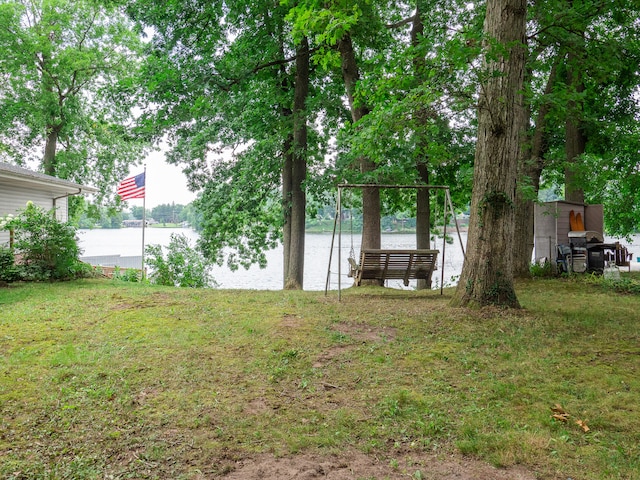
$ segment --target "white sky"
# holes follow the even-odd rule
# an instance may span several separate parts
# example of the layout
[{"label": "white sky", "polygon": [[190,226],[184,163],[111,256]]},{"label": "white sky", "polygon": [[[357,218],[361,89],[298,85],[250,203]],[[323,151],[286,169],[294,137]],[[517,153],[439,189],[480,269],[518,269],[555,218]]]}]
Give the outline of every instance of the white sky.
[{"label": "white sky", "polygon": [[[146,168],[146,181],[145,185],[146,199],[146,208],[152,208],[161,204],[171,204],[173,203],[185,205],[196,199],[196,194],[188,190],[186,178],[179,167],[166,163],[164,151],[153,151],[145,160]],[[130,168],[130,175],[136,175],[143,172],[144,168],[141,164]],[[143,199],[136,199],[127,201],[128,206],[142,206]]]}]

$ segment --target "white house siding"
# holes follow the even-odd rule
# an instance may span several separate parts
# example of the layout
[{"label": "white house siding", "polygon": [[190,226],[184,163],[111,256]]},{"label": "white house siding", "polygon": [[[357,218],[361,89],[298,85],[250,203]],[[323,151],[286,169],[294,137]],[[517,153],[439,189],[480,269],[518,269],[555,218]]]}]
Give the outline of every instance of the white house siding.
[{"label": "white house siding", "polygon": [[[28,200],[48,211],[53,208],[53,198],[65,194],[30,189],[30,188],[23,185],[10,185],[0,180],[0,217],[3,217],[10,213],[14,215],[25,208]],[[56,216],[59,220],[64,221],[68,219],[67,214],[68,210],[67,208],[68,202],[66,197],[56,199]],[[0,231],[0,245],[8,244],[9,240],[9,233],[5,231]]]}]

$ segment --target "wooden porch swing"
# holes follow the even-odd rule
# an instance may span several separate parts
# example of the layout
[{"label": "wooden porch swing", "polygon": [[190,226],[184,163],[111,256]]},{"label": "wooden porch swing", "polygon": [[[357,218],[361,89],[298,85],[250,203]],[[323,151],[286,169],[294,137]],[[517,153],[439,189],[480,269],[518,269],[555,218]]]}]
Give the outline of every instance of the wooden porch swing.
[{"label": "wooden porch swing", "polygon": [[349,276],[353,277],[355,286],[360,286],[363,280],[377,280],[384,282],[389,279],[396,279],[403,280],[404,287],[409,285],[409,280],[416,279],[421,279],[430,284],[433,271],[436,267],[439,250],[418,249],[408,250],[368,249],[361,249],[360,263],[356,264],[355,259],[349,258],[351,269]]},{"label": "wooden porch swing", "polygon": [[[359,263],[356,262],[353,246],[353,225],[351,231],[351,248],[348,260],[350,268],[348,276],[354,278],[354,286],[360,286],[363,280],[377,280],[383,283],[387,280],[394,279],[402,280],[404,285],[408,286],[410,280],[423,279],[430,285],[433,271],[437,269],[437,263],[439,250],[423,249],[361,249]],[[338,188],[338,195],[327,278],[325,289],[325,296],[328,292],[330,279],[332,255],[334,247],[336,231],[338,231],[338,292],[341,299],[341,273],[342,203],[342,189],[373,187],[391,189],[426,189],[445,190],[444,217],[446,221],[447,209],[453,214],[453,209],[448,186],[423,185],[384,185],[362,184],[340,184]],[[442,273],[440,293],[443,294],[446,224],[444,220],[444,228],[442,252]],[[464,255],[464,248],[456,220],[455,224],[462,250]]]}]

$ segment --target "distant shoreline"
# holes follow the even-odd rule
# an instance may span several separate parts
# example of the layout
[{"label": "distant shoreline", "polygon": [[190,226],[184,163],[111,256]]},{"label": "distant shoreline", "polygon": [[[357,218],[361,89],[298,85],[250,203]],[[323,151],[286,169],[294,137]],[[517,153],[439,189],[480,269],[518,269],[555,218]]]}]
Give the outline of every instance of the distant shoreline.
[{"label": "distant shoreline", "polygon": [[[390,234],[388,235],[400,234],[404,235],[409,234],[415,234],[417,230],[413,229],[403,229],[401,230],[381,230],[381,234]],[[334,231],[331,229],[321,229],[312,227],[305,230],[306,233],[321,234],[330,234]],[[363,233],[361,229],[355,229],[352,231],[348,228],[344,228],[343,225],[342,232],[343,234],[348,233],[359,234]],[[449,225],[446,230],[447,234],[450,234],[457,231],[455,225]],[[468,225],[461,226],[458,227],[460,232],[468,232]],[[437,231],[439,235],[442,231],[442,228],[438,227]],[[434,235],[434,229],[430,232]]]},{"label": "distant shoreline", "polygon": [[[96,230],[122,230],[141,229],[143,226],[123,226],[115,228],[105,228],[101,226],[95,226],[90,228],[82,227],[77,229],[85,231]],[[185,229],[194,230],[189,226],[184,226],[180,224],[153,224],[148,226],[145,228],[162,229]],[[414,234],[416,233],[415,229],[403,229],[401,230],[381,230],[381,234],[388,234],[392,235],[397,234]],[[331,229],[321,229],[312,227],[305,229],[305,233],[320,234],[330,234],[334,231]],[[456,227],[451,225],[447,227],[447,233],[449,234],[456,231]],[[458,227],[461,232],[468,232],[468,225]],[[363,230],[353,230],[352,234],[361,234]],[[341,232],[345,233],[350,230],[343,228]],[[439,233],[443,230],[439,227],[438,231]]]}]

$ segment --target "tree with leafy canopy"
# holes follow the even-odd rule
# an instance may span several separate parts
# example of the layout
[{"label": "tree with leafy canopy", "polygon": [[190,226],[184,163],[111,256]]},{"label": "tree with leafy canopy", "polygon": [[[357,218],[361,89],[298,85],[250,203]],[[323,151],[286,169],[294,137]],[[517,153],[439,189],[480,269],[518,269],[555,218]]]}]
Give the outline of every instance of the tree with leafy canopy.
[{"label": "tree with leafy canopy", "polygon": [[524,142],[519,174],[515,238],[513,244],[515,273],[521,275],[528,275],[533,245],[533,205],[541,185],[564,185],[565,199],[578,202],[603,203],[605,207],[605,223],[607,232],[618,235],[627,235],[639,227],[635,213],[640,207],[634,194],[637,183],[637,163],[632,153],[640,148],[637,122],[639,103],[634,93],[640,81],[636,66],[640,57],[634,23],[638,15],[638,6],[632,3],[592,1],[576,2],[537,0],[531,9],[529,54],[527,62],[527,84],[530,133]]},{"label": "tree with leafy canopy", "polygon": [[44,173],[82,183],[91,183],[100,188],[100,197],[113,198],[113,185],[126,176],[130,165],[141,160],[145,144],[132,134],[135,85],[133,75],[138,65],[141,45],[140,38],[121,8],[113,3],[88,0],[5,0],[0,5],[0,69],[2,73],[0,96],[0,160],[21,164],[37,162]]},{"label": "tree with leafy canopy", "polygon": [[[351,2],[296,2],[292,12],[295,28],[315,39],[321,61],[329,73],[340,68],[351,113],[351,121],[345,123],[338,136],[339,153],[333,172],[336,178],[352,183],[373,184],[425,184],[433,181],[452,185],[454,192],[468,191],[470,179],[469,122],[461,116],[469,117],[471,82],[462,81],[462,72],[469,67],[469,56],[474,54],[463,42],[469,33],[453,27],[471,21],[470,11],[454,2],[420,1],[414,4]],[[362,203],[364,222],[362,246],[372,248],[380,245],[380,217],[384,209],[405,209],[408,202],[414,201],[412,209],[418,216],[417,246],[424,249],[430,246],[430,218],[429,193],[423,189],[417,194],[377,189],[373,186],[364,188]],[[454,188],[466,184],[463,189]]]},{"label": "tree with leafy canopy", "polygon": [[[142,206],[131,206],[130,210],[133,218],[138,220],[142,220],[145,215],[145,212]],[[146,214],[150,217],[152,216],[151,211],[147,208]]]},{"label": "tree with leafy canopy", "polygon": [[[353,127],[357,129],[359,124],[372,110],[366,98],[358,95],[358,84],[361,80],[361,65],[366,49],[378,47],[388,41],[389,37],[384,26],[383,15],[391,11],[393,6],[385,2],[345,1],[320,2],[315,0],[289,2],[292,7],[290,17],[293,21],[295,30],[315,39],[323,55],[322,61],[325,66],[331,68],[339,67],[343,81]],[[379,187],[369,186],[362,188],[362,204],[363,222],[361,248],[380,248],[380,226],[381,208]],[[376,185],[380,180],[376,174],[376,164],[365,154],[356,159],[353,165],[357,167],[360,173],[360,183]],[[354,38],[361,40],[361,45],[355,45]]]},{"label": "tree with leafy canopy", "polygon": [[524,132],[523,98],[522,93],[525,65],[525,42],[527,7],[526,0],[487,0],[484,26],[484,43],[483,72],[478,107],[478,133],[474,169],[474,183],[472,195],[467,254],[459,282],[451,304],[460,306],[473,305],[501,305],[511,307],[519,307],[514,287],[511,245],[514,229],[514,201],[516,186],[517,163],[520,153],[521,138]]},{"label": "tree with leafy canopy", "polygon": [[178,204],[173,203],[171,204],[161,204],[156,206],[151,209],[151,217],[155,220],[160,223],[178,223],[179,221],[180,215],[185,206]]},{"label": "tree with leafy canopy", "polygon": [[[307,176],[308,169],[321,160],[318,138],[324,134],[321,129],[307,129],[322,105],[318,102],[310,105],[307,99],[312,71],[309,62],[310,51],[304,36],[292,38],[286,16],[288,8],[268,2],[236,2],[229,6],[221,2],[195,2],[187,6],[181,2],[140,2],[131,5],[131,12],[138,21],[154,28],[146,74],[149,98],[155,109],[145,112],[145,119],[158,138],[167,133],[171,147],[169,161],[182,165],[190,181],[190,188],[203,191],[195,204],[203,213],[200,245],[207,256],[228,264],[232,268],[266,263],[264,251],[284,239],[284,288],[302,288],[306,199],[305,191],[313,180]],[[225,258],[222,253],[225,248],[229,253]]]},{"label": "tree with leafy canopy", "polygon": [[[640,128],[638,124],[640,113],[640,100],[637,93],[640,82],[640,73],[637,66],[640,61],[637,21],[640,11],[638,2],[593,2],[572,6],[584,19],[578,24],[581,35],[576,34],[568,46],[578,53],[567,55],[563,76],[567,89],[574,96],[568,101],[565,182],[565,199],[592,203],[604,203],[606,226],[609,232],[618,235],[628,235],[640,227],[637,214],[640,210],[636,190],[639,176],[637,154],[640,149]],[[569,143],[570,123],[576,123],[578,132],[573,134],[578,140]],[[572,159],[572,143],[579,146]]]},{"label": "tree with leafy canopy", "polygon": [[[263,252],[282,237],[284,241],[285,285],[294,288],[301,285],[301,274],[305,197],[300,185],[311,188],[316,199],[324,194],[305,173],[324,161],[330,146],[329,139],[341,131],[349,133],[338,135],[338,164],[325,169],[325,179],[334,184],[336,178],[357,182],[381,182],[389,171],[401,172],[399,159],[364,154],[367,132],[366,114],[389,101],[373,97],[372,108],[367,107],[367,91],[359,86],[374,78],[394,75],[400,85],[403,72],[384,67],[392,58],[402,56],[411,65],[414,57],[408,35],[392,37],[413,13],[410,7],[393,2],[373,4],[366,2],[294,2],[276,7],[269,3],[212,3],[150,2],[140,0],[130,8],[136,19],[154,28],[147,71],[150,110],[145,117],[158,138],[168,132],[172,146],[170,160],[183,165],[194,189],[203,189],[198,204],[205,213],[201,245],[210,256],[218,257],[226,246],[235,250],[225,259],[232,267],[264,262]],[[380,245],[380,200],[366,198],[364,203],[369,246]],[[448,118],[440,118],[421,129],[447,132],[436,142],[429,141],[430,153],[440,161],[446,155],[437,155],[442,145],[455,136],[447,125]],[[445,170],[453,176],[458,153],[447,153]],[[421,109],[413,94],[414,103],[404,102],[401,107]],[[407,154],[412,170],[416,171],[416,155]],[[388,90],[406,91],[408,86],[387,85]],[[418,81],[420,88],[426,89],[427,78]],[[233,156],[224,156],[224,150],[235,149]],[[307,136],[311,143],[306,146],[300,140]],[[309,68],[309,79],[299,75]],[[404,174],[397,179],[421,177]],[[340,98],[346,91],[348,106]],[[309,49],[308,67],[303,62]],[[388,94],[392,101],[402,96]],[[304,132],[305,123],[314,127]],[[275,199],[282,194],[283,205]],[[460,142],[448,151],[459,149]],[[291,235],[293,224],[297,237]],[[411,125],[401,122],[410,131]]]},{"label": "tree with leafy canopy", "polygon": [[[363,156],[375,162],[375,173],[383,184],[424,184],[449,185],[459,205],[466,205],[469,197],[471,178],[473,123],[468,120],[472,115],[476,85],[470,72],[478,48],[469,48],[467,42],[479,35],[472,12],[451,2],[436,2],[421,0],[415,4],[414,10],[398,11],[400,19],[384,27],[393,38],[385,52],[378,52],[380,61],[359,84],[359,96],[368,99],[372,109],[360,122],[342,133],[348,140],[350,148],[343,155],[341,168]],[[419,233],[417,237],[418,248],[430,248],[430,207],[426,190],[421,190],[412,209],[417,215]],[[399,191],[383,192],[383,209],[394,209],[409,204],[411,195],[402,195]]]}]

